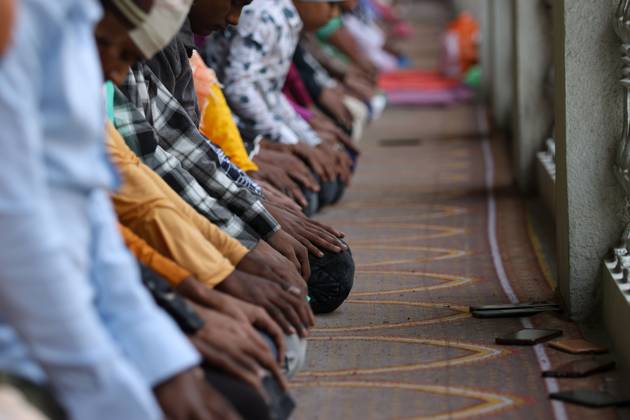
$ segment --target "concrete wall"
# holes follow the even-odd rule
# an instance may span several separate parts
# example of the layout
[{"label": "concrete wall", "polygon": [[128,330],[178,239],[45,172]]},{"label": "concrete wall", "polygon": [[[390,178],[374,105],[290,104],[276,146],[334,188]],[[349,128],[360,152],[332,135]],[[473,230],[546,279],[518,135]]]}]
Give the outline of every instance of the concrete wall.
[{"label": "concrete wall", "polygon": [[513,2],[508,0],[490,0],[489,9],[490,24],[492,28],[491,43],[491,74],[493,79],[489,96],[492,116],[496,127],[505,132],[510,132],[512,127],[512,104],[514,95],[513,76],[513,58],[514,54],[513,43]]},{"label": "concrete wall", "polygon": [[611,0],[557,0],[554,4],[554,51],[556,96],[555,101],[557,156],[557,230],[559,286],[572,316],[577,319],[585,318],[592,310],[598,283],[600,262],[609,247],[616,243],[622,229],[622,197],[611,169],[617,141],[622,130],[622,93],[617,81],[620,74],[618,42],[611,25],[615,2]]},{"label": "concrete wall", "polygon": [[543,147],[544,142],[549,135],[553,120],[553,105],[547,96],[545,91],[549,76],[549,71],[552,60],[552,32],[551,17],[546,0],[512,0],[513,8],[514,31],[513,44],[514,91],[513,114],[513,162],[514,174],[518,185],[522,192],[531,192],[534,185],[534,171],[536,155]]}]

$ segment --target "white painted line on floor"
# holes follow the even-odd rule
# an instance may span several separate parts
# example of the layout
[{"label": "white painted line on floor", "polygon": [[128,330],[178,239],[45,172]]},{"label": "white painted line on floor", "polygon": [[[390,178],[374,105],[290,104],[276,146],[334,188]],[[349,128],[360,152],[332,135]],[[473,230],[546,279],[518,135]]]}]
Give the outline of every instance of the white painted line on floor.
[{"label": "white painted line on floor", "polygon": [[[490,142],[487,136],[488,128],[483,106],[477,106],[477,116],[478,128],[484,136],[482,142],[482,148],[484,165],[485,185],[487,205],[487,235],[491,250],[494,267],[502,288],[511,303],[518,303],[519,300],[511,285],[503,264],[496,232],[496,202],[493,190],[494,185],[495,169],[491,146]],[[541,371],[549,370],[551,365],[545,349],[543,345],[540,344],[533,347]],[[551,405],[555,420],[568,420],[568,416],[564,404],[560,401],[552,400]],[[559,391],[559,386],[556,378],[545,378],[544,381],[548,392],[551,393]],[[524,328],[532,328],[533,326],[528,318],[521,318],[520,321]]]},{"label": "white painted line on floor", "polygon": [[482,148],[485,167],[485,185],[487,200],[487,231],[493,262],[497,276],[500,282],[501,286],[511,303],[518,303],[519,300],[510,283],[503,264],[496,233],[496,202],[493,191],[494,175],[494,163],[490,143],[486,137],[482,142]]}]

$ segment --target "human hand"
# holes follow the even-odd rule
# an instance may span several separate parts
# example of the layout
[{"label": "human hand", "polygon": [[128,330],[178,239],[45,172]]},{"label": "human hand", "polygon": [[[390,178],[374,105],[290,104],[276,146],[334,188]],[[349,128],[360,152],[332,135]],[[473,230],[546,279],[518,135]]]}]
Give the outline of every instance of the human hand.
[{"label": "human hand", "polygon": [[252,386],[262,395],[266,397],[262,382],[267,370],[277,379],[279,384],[286,390],[287,382],[277,362],[274,358],[271,350],[260,334],[247,322],[238,321],[216,311],[208,309],[198,305],[194,305],[196,311],[205,322],[204,327],[189,339],[204,358],[205,362],[212,366],[231,374]]},{"label": "human hand", "polygon": [[268,139],[264,138],[259,143],[261,150],[273,150],[285,152],[292,152],[293,145],[289,144],[285,144],[274,142]]},{"label": "human hand", "polygon": [[351,129],[353,122],[353,116],[346,106],[343,101],[343,93],[341,90],[333,88],[324,88],[321,93],[319,99],[319,104],[333,114],[337,120],[347,128]]},{"label": "human hand", "polygon": [[[224,296],[224,306],[217,308],[218,311],[237,319],[244,317],[247,322],[268,334],[273,340],[277,347],[278,361],[281,365],[284,361],[284,357],[286,352],[286,345],[283,331],[280,327],[268,314],[262,307],[252,304],[223,293],[220,294]],[[232,314],[238,312],[238,318]]]},{"label": "human hand", "polygon": [[319,222],[316,220],[306,217],[303,212],[294,210],[290,208],[284,208],[282,209],[291,214],[295,217],[303,219],[303,223],[313,228],[321,229],[333,236],[340,239],[345,238],[345,233],[342,232],[329,225]]},{"label": "human hand", "polygon": [[339,177],[341,181],[346,187],[349,186],[352,178],[352,168],[353,164],[352,160],[347,152],[343,149],[340,149],[336,155],[337,159],[337,165]]},{"label": "human hand", "polygon": [[295,213],[285,209],[268,204],[267,209],[278,221],[283,226],[283,230],[296,240],[315,256],[320,257],[324,256],[322,249],[332,252],[337,253],[341,252],[347,249],[347,245],[337,239],[344,236],[343,234],[333,229],[307,218],[302,213]]},{"label": "human hand", "polygon": [[255,180],[265,180],[294,200],[302,207],[306,207],[308,203],[297,182],[292,179],[285,168],[276,164],[263,161],[259,159],[254,161],[258,165],[259,169],[254,175]]},{"label": "human hand", "polygon": [[305,299],[308,293],[306,280],[300,276],[300,272],[296,270],[295,266],[282,255],[264,241],[259,241],[256,247],[249,252],[239,263],[236,268],[241,271],[256,275],[275,282],[279,284],[282,288]]},{"label": "human hand", "polygon": [[364,56],[352,64],[350,72],[354,71],[357,75],[358,74],[368,82],[371,86],[375,86],[377,83],[379,75],[379,71],[377,66],[372,63],[366,56]]},{"label": "human hand", "polygon": [[274,341],[278,350],[278,361],[283,362],[286,348],[283,331],[275,321],[260,307],[246,302],[226,294],[210,288],[193,278],[188,278],[181,282],[177,287],[179,293],[193,303],[208,309],[213,309],[238,321],[248,323],[268,333]]},{"label": "human hand", "polygon": [[[308,279],[310,276],[310,264],[308,258],[308,251],[299,241],[283,229],[282,229],[269,236],[266,240],[266,242],[277,251],[293,263],[304,279]],[[281,214],[278,210],[274,213],[272,210],[272,215]],[[281,226],[282,226],[282,222],[278,220]]]},{"label": "human hand", "polygon": [[352,161],[344,147],[335,142],[332,144],[324,142],[318,146],[325,154],[334,158],[334,167],[336,178],[339,177],[344,184],[345,185],[349,185],[352,174]]},{"label": "human hand", "polygon": [[170,378],[154,387],[154,394],[163,412],[168,420],[236,420],[240,419],[233,407],[216,391],[206,383],[203,373],[199,366],[180,373]]},{"label": "human hand", "polygon": [[328,117],[320,112],[314,111],[312,116],[309,120],[309,125],[315,130],[319,130],[329,132],[335,132],[337,127],[336,123]]},{"label": "human hand", "polygon": [[375,88],[361,78],[355,77],[349,77],[345,79],[344,83],[347,88],[349,92],[361,100],[365,102],[369,102],[376,93]]},{"label": "human hand", "polygon": [[336,136],[336,140],[346,148],[351,151],[357,155],[361,155],[361,152],[350,136],[338,127],[336,127],[334,132]]},{"label": "human hand", "polygon": [[330,131],[326,131],[322,129],[316,128],[314,128],[314,129],[318,135],[321,141],[320,146],[321,144],[322,143],[330,146],[334,146],[337,145],[337,139],[335,133]]},{"label": "human hand", "polygon": [[283,168],[291,178],[306,188],[312,191],[318,192],[320,188],[318,183],[305,163],[290,152],[266,149],[264,149],[255,157],[261,160]]},{"label": "human hand", "polygon": [[246,301],[264,308],[273,319],[278,323],[285,333],[289,335],[297,333],[301,337],[307,337],[308,329],[314,325],[314,316],[307,301],[283,289],[277,284],[268,280],[235,270],[231,275],[219,284],[216,288],[239,299]]},{"label": "human hand", "polygon": [[307,163],[308,165],[322,181],[333,181],[335,178],[334,170],[331,169],[332,163],[329,158],[322,153],[318,148],[309,146],[302,143],[292,145],[292,150],[295,155]]},{"label": "human hand", "polygon": [[[207,286],[194,277],[188,277],[179,283],[175,288],[180,295],[186,298],[190,301],[208,308],[219,310],[226,305],[225,299],[227,295]],[[246,321],[247,317],[243,314],[237,312],[230,314],[236,319],[242,321]]]},{"label": "human hand", "polygon": [[15,23],[16,11],[18,2],[11,0],[0,0],[0,56],[4,55],[4,54],[10,45],[11,41],[11,37],[13,33],[12,29]]},{"label": "human hand", "polygon": [[311,126],[319,135],[322,140],[330,140],[332,144],[338,144],[342,145],[356,154],[359,155],[361,152],[350,136],[335,123],[327,117],[316,112],[309,122]]},{"label": "human hand", "polygon": [[[340,148],[336,141],[336,137],[334,133],[331,133],[331,139],[334,141],[330,142],[322,141],[315,149],[321,158],[324,165],[324,167],[327,172],[327,176],[324,181],[336,182],[338,174],[337,159],[336,155]],[[335,148],[331,147],[331,143],[335,145]]]},{"label": "human hand", "polygon": [[298,212],[302,212],[302,208],[293,200],[283,193],[278,190],[273,186],[265,181],[259,180],[258,182],[260,187],[262,187],[265,198],[265,202],[269,202],[285,207],[290,208]]}]

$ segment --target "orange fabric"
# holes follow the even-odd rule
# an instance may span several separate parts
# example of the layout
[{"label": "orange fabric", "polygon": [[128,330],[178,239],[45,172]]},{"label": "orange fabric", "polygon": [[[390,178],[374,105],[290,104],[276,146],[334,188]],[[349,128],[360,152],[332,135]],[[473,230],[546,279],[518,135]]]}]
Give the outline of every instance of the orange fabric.
[{"label": "orange fabric", "polygon": [[125,243],[133,255],[142,263],[151,269],[165,279],[172,285],[176,286],[192,274],[181,267],[171,260],[165,257],[159,253],[127,227],[119,223],[120,229]]},{"label": "orange fabric", "polygon": [[111,123],[107,124],[107,147],[113,162],[117,165],[123,180],[121,188],[111,196],[120,222],[142,238],[156,250],[192,273],[195,278],[208,286],[213,287],[233,272],[234,268],[248,252],[239,242],[225,233],[194,210],[154,172],[140,161],[127,145]]},{"label": "orange fabric", "polygon": [[190,59],[191,70],[192,70],[194,86],[199,108],[202,110],[205,108],[207,102],[207,98],[212,95],[211,86],[218,84],[215,72],[207,66],[197,51],[194,51]]},{"label": "orange fabric", "polygon": [[242,138],[232,116],[231,111],[213,71],[205,65],[199,54],[195,51],[190,60],[198,102],[201,113],[200,131],[215,144],[219,146],[235,165],[245,172],[257,171],[258,167],[249,157]]},{"label": "orange fabric", "polygon": [[460,69],[463,74],[478,62],[479,54],[478,48],[479,30],[479,24],[471,14],[467,12],[463,12],[454,20],[448,25],[448,31],[451,31],[457,34],[459,42],[459,57]]}]

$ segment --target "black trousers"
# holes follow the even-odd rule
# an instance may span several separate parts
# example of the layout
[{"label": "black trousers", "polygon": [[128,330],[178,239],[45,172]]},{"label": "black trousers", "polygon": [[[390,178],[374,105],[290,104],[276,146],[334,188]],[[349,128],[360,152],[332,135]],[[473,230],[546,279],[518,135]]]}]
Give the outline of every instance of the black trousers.
[{"label": "black trousers", "polygon": [[[281,389],[275,380],[270,377],[265,379],[265,387],[270,397],[269,403],[253,388],[247,384],[233,377],[206,367],[204,370],[207,381],[231,403],[244,420],[286,420],[294,407],[293,401],[289,395]],[[186,334],[193,334],[203,326],[203,322],[196,313],[180,295],[163,279],[149,268],[141,264],[142,280],[160,307],[166,311]],[[276,349],[272,341],[268,340],[273,349]]]},{"label": "black trousers", "polygon": [[0,372],[0,384],[11,387],[21,394],[28,403],[37,411],[44,415],[51,420],[63,420],[67,419],[65,411],[56,399],[51,389],[46,386],[34,383],[27,379],[19,377],[9,373]]},{"label": "black trousers", "polygon": [[303,210],[304,214],[308,217],[315,215],[320,210],[324,207],[338,202],[342,197],[345,191],[345,185],[339,180],[337,181],[319,182],[320,187],[320,191],[316,193],[301,186],[301,190],[305,197],[308,204]]},{"label": "black trousers", "polygon": [[320,207],[319,202],[319,194],[303,187],[301,187],[302,192],[305,197],[307,202],[307,206],[303,208],[303,212],[308,218],[316,214]]},{"label": "black trousers", "polygon": [[241,381],[228,375],[207,369],[205,369],[205,373],[207,381],[230,402],[244,420],[271,420],[269,408],[263,398],[255,389]]},{"label": "black trousers", "polygon": [[209,369],[205,369],[206,380],[230,402],[244,420],[287,420],[295,407],[293,400],[285,391],[281,390],[276,380],[270,377],[266,378],[264,385],[270,400],[268,404],[259,393],[253,388],[247,384],[226,374],[214,371]]}]

